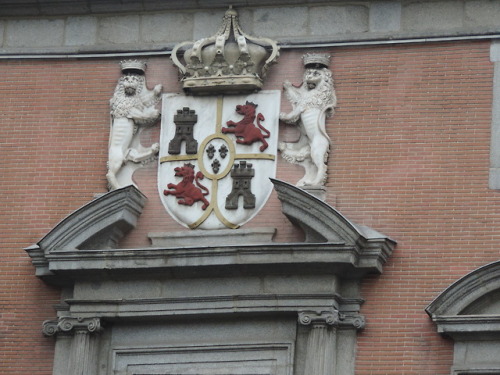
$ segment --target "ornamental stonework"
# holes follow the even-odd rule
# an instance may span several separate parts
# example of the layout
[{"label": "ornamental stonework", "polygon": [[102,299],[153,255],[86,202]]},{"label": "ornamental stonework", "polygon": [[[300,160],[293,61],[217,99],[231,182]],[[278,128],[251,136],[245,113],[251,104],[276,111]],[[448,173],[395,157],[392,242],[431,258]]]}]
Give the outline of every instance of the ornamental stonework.
[{"label": "ornamental stonework", "polygon": [[298,142],[280,142],[279,149],[283,158],[289,162],[300,165],[304,168],[305,174],[296,184],[300,187],[323,186],[327,178],[327,163],[330,147],[330,140],[326,128],[326,118],[332,116],[337,102],[335,91],[333,85],[332,73],[328,68],[329,56],[324,54],[305,54],[303,58],[305,69],[302,84],[298,87],[292,85],[289,81],[285,81],[283,85],[286,97],[292,105],[292,111],[288,113],[281,112],[279,119],[288,124],[298,127],[300,134]]}]

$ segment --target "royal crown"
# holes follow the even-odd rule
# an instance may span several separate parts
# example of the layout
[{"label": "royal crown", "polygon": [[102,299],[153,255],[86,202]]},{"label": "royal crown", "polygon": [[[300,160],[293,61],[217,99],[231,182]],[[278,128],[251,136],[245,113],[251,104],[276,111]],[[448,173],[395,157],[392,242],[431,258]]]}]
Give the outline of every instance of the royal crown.
[{"label": "royal crown", "polygon": [[[216,34],[210,37],[201,39],[195,42],[183,42],[174,47],[171,57],[174,64],[180,69],[182,87],[188,93],[200,95],[208,95],[216,93],[247,93],[262,89],[263,80],[270,65],[276,62],[279,55],[279,48],[276,42],[267,38],[258,38],[250,36],[244,33],[239,25],[237,11],[230,7],[225,13],[221,26]],[[178,55],[182,55],[183,63],[179,60]]]},{"label": "royal crown", "polygon": [[323,67],[327,68],[329,65],[330,59],[330,55],[326,54],[314,53],[308,53],[303,56],[303,62],[305,67],[308,68],[323,68]]},{"label": "royal crown", "polygon": [[146,62],[138,60],[122,60],[124,61],[120,61],[120,63],[121,69],[123,73],[131,73],[144,74],[146,69]]}]

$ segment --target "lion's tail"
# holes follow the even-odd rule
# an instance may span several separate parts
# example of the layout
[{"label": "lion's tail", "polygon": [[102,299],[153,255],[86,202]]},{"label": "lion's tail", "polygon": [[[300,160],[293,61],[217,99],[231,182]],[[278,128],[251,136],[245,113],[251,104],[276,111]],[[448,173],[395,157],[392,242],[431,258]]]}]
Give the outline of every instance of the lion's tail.
[{"label": "lion's tail", "polygon": [[198,171],[195,176],[195,180],[196,184],[199,188],[203,190],[202,194],[205,196],[209,194],[209,190],[203,185],[198,181],[204,179],[204,176],[202,172],[200,171]]},{"label": "lion's tail", "polygon": [[259,127],[259,128],[263,130],[266,134],[263,135],[265,139],[270,137],[270,131],[269,131],[264,127],[261,125],[260,121],[265,121],[265,119],[261,112],[257,116],[257,124]]}]

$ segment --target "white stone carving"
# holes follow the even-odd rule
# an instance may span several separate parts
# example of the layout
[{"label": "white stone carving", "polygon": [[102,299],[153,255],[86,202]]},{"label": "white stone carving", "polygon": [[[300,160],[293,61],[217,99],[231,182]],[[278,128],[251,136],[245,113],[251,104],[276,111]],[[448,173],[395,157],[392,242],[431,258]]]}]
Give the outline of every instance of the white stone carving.
[{"label": "white stone carving", "polygon": [[330,56],[324,55],[304,55],[305,72],[302,85],[298,87],[293,86],[288,80],[283,83],[285,93],[292,106],[292,111],[288,113],[280,113],[280,119],[286,123],[299,126],[300,136],[297,142],[280,142],[279,147],[283,158],[289,162],[301,165],[305,168],[305,176],[297,182],[297,186],[323,186],[327,176],[327,168],[326,164],[330,146],[330,139],[326,132],[325,124],[326,118],[332,116],[337,101],[333,84],[332,72],[326,67]]},{"label": "white stone carving", "polygon": [[156,143],[149,147],[143,147],[140,142],[140,135],[144,127],[154,125],[160,116],[160,112],[154,107],[161,99],[162,86],[157,84],[152,91],[147,88],[144,73],[146,66],[144,62],[133,60],[121,61],[123,75],[119,80],[113,96],[110,101],[111,111],[111,128],[109,144],[108,170],[107,177],[110,190],[112,190],[133,184],[132,177],[133,172],[143,163],[153,159],[158,153],[160,144]]}]

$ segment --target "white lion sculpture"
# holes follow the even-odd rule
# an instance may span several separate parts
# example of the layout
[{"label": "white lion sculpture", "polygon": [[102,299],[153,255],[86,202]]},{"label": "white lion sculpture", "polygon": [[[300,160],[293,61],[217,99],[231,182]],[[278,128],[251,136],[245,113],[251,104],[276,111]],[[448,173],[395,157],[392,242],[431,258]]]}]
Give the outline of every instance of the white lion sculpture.
[{"label": "white lion sculpture", "polygon": [[[136,72],[145,69],[145,64],[141,63],[144,68],[137,69],[131,73],[127,73],[120,78],[117,85],[113,96],[110,101],[111,109],[111,131],[110,135],[107,179],[111,190],[123,187],[132,184],[132,175],[139,163],[143,163],[153,158],[160,151],[158,142],[146,148],[140,144],[140,134],[144,126],[151,126],[158,120],[160,113],[155,107],[161,98],[162,86],[157,84],[153,90],[147,90],[145,76]],[[122,71],[126,72],[122,64]]]},{"label": "white lion sculpture", "polygon": [[327,68],[320,67],[312,69],[306,69],[301,87],[295,87],[288,81],[283,82],[286,96],[291,103],[293,110],[289,113],[280,113],[280,119],[286,123],[299,126],[300,136],[297,142],[280,142],[279,147],[283,158],[289,162],[301,165],[305,168],[305,176],[297,182],[297,186],[301,187],[310,186],[322,186],[326,182],[327,170],[326,163],[330,146],[330,139],[326,132],[325,125],[326,117],[332,116],[337,101],[333,84],[332,74]]}]

